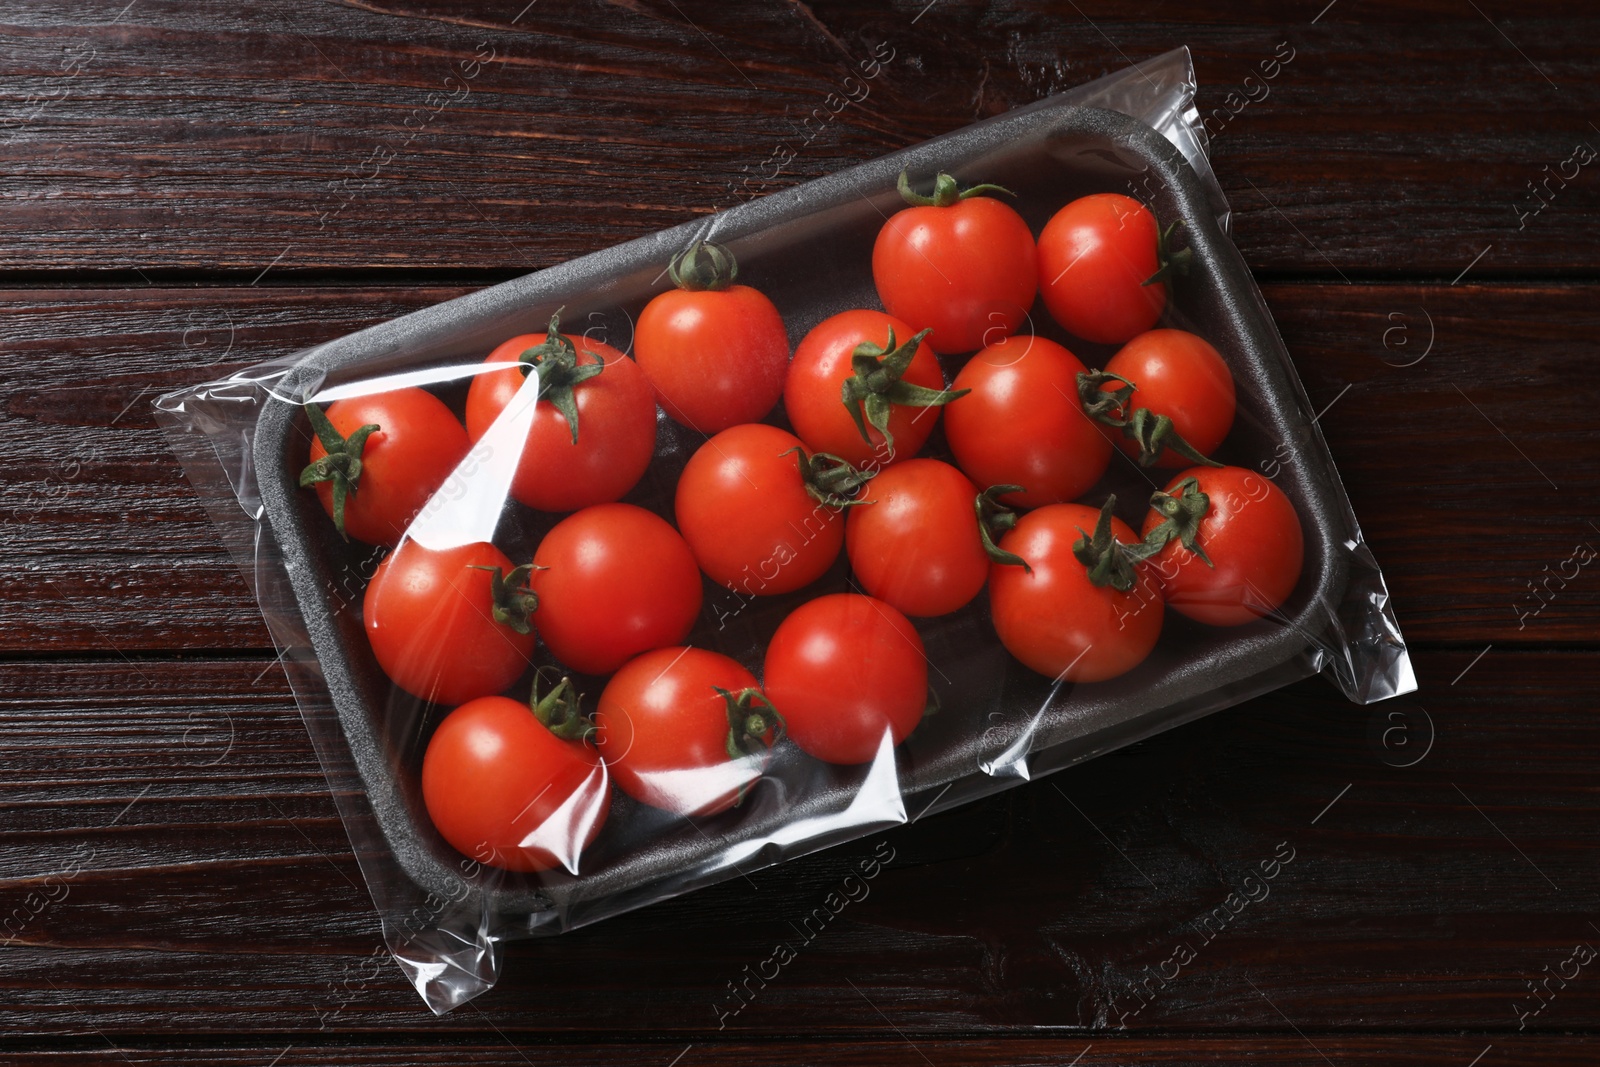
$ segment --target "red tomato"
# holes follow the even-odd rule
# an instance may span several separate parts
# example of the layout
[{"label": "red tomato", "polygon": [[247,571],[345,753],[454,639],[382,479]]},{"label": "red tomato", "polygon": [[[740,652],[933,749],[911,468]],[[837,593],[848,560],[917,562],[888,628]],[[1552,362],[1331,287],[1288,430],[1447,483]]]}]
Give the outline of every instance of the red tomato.
[{"label": "red tomato", "polygon": [[436,729],[423,759],[422,784],[424,803],[437,830],[455,849],[483,863],[513,871],[539,871],[560,867],[577,874],[580,852],[590,845],[606,821],[610,798],[607,772],[591,747],[580,740],[562,740],[541,722],[528,705],[502,696],[477,698],[451,712]]},{"label": "red tomato", "polygon": [[848,495],[866,476],[816,457],[805,457],[800,440],[784,430],[764,424],[745,424],[722,431],[699,448],[685,467],[676,489],[676,522],[702,570],[715,581],[745,595],[773,595],[791,592],[815,581],[831,567],[844,543],[844,527],[838,511],[849,504]]},{"label": "red tomato", "polygon": [[[466,404],[466,430],[474,443],[481,439],[517,394],[526,379],[528,366],[518,361],[525,353],[536,350],[542,390],[512,483],[511,494],[523,504],[543,511],[562,512],[619,499],[639,481],[653,456],[656,431],[656,409],[651,386],[636,364],[614,348],[586,337],[568,338],[560,334],[554,317],[547,336],[519,335],[498,346],[484,362],[507,365],[503,371],[481,373],[473,378]],[[576,432],[560,409],[564,404],[577,413]]]},{"label": "red tomato", "polygon": [[376,660],[396,685],[413,695],[439,704],[456,705],[504,690],[519,678],[529,664],[536,640],[526,615],[533,605],[520,586],[527,569],[517,567],[491,543],[477,543],[436,552],[406,540],[378,566],[365,594],[363,612],[366,631]]},{"label": "red tomato", "polygon": [[671,525],[654,514],[629,504],[594,505],[564,519],[547,533],[534,555],[531,585],[538,598],[537,620],[546,646],[561,663],[583,674],[611,673],[640,652],[681,643],[698,617],[702,596],[701,576],[688,546]]},{"label": "red tomato", "polygon": [[978,489],[959,470],[938,460],[917,458],[897,464],[879,474],[864,494],[870,501],[852,509],[846,524],[846,546],[853,570],[864,591],[911,616],[937,616],[959,610],[977,595],[987,578],[990,563],[981,541],[975,505]]},{"label": "red tomato", "polygon": [[[466,455],[471,445],[459,421],[440,400],[419,388],[405,388],[335,401],[324,412],[308,404],[306,410],[316,432],[310,448],[310,464],[300,477],[301,486],[314,485],[324,509],[333,518],[341,534],[369,544],[395,545],[416,515]],[[364,435],[361,428],[374,427]]]},{"label": "red tomato", "polygon": [[757,421],[770,412],[782,395],[790,352],[784,322],[770,299],[750,286],[733,284],[738,265],[723,246],[701,242],[673,261],[670,273],[679,288],[656,295],[640,313],[635,333],[635,356],[669,417],[708,435],[738,424]]},{"label": "red tomato", "polygon": [[639,801],[689,817],[714,814],[734,806],[765,768],[778,722],[752,674],[734,660],[714,652],[688,647],[656,649],[632,660],[615,674],[604,690],[596,716],[597,743],[619,788]]},{"label": "red tomato", "polygon": [[1002,496],[1003,502],[1020,508],[1073,501],[1089,490],[1105,472],[1111,458],[1113,430],[1101,427],[1085,414],[1079,402],[1077,376],[1087,369],[1068,349],[1041,337],[1015,336],[997,342],[974,355],[956,377],[952,388],[972,390],[946,408],[946,435],[958,464],[978,485],[1022,485],[1026,491]]},{"label": "red tomato", "polygon": [[[1038,274],[1041,293],[1052,316],[1073,335],[1098,343],[1120,344],[1151,328],[1161,315],[1168,297],[1165,279],[1152,280],[1163,270],[1162,237],[1153,213],[1137,201],[1119,194],[1104,193],[1085,196],[1066,205],[1048,222],[1038,238]],[[1167,258],[1176,265],[1187,258],[1183,252]]]},{"label": "red tomato", "polygon": [[[905,323],[889,315],[873,310],[852,310],[839,313],[816,325],[799,344],[790,366],[784,397],[786,409],[795,431],[811,450],[835,455],[856,466],[874,469],[914,455],[925,443],[939,417],[938,406],[956,397],[944,390],[943,373],[931,348],[915,340],[919,335]],[[853,356],[858,350],[881,365],[868,378],[857,374]],[[840,400],[847,386],[856,393],[850,403]]]},{"label": "red tomato", "polygon": [[[1135,385],[1121,416],[1128,419],[1137,408],[1148,409],[1153,416],[1165,416],[1171,420],[1171,430],[1199,454],[1208,456],[1226,439],[1236,412],[1235,382],[1225,362],[1215,348],[1196,335],[1177,329],[1159,329],[1140,334],[1115,354],[1103,370]],[[1195,462],[1151,439],[1150,444],[1161,448],[1155,466],[1177,469]],[[1138,458],[1155,454],[1155,449],[1126,434],[1117,434],[1117,443],[1128,455]],[[1108,381],[1101,389],[1112,393],[1124,387],[1118,381]]]},{"label": "red tomato", "polygon": [[[1100,516],[1096,509],[1081,504],[1055,504],[1028,513],[1000,540],[1000,548],[1022,557],[1032,569],[995,563],[990,572],[990,599],[994,625],[1004,647],[1027,667],[1059,681],[1090,682],[1107,680],[1129,671],[1147,657],[1160,635],[1163,611],[1162,598],[1149,564],[1136,564],[1129,591],[1092,583],[1087,566],[1075,555],[1074,546],[1084,533],[1096,531]],[[1124,544],[1136,541],[1132,530],[1112,516],[1108,533]]]},{"label": "red tomato", "polygon": [[877,291],[887,312],[918,330],[932,329],[926,343],[939,353],[969,352],[1017,331],[1036,295],[1037,268],[1034,241],[1028,225],[1010,206],[982,193],[1004,190],[986,184],[960,193],[952,176],[939,174],[933,198],[914,195],[902,172],[899,191],[909,204],[886,221],[874,243],[872,266]]},{"label": "red tomato", "polygon": [[[1304,537],[1296,510],[1285,494],[1263,475],[1238,467],[1194,467],[1179,474],[1162,494],[1156,494],[1143,528],[1147,536],[1170,517],[1175,522],[1174,535],[1150,561],[1169,605],[1182,614],[1212,626],[1237,626],[1271,613],[1287,600],[1298,582],[1304,559]],[[1208,498],[1204,503],[1195,497],[1196,491]],[[1192,543],[1205,557],[1190,549]]]},{"label": "red tomato", "polygon": [[769,643],[764,664],[764,688],[771,703],[783,717],[788,736],[806,753],[833,764],[859,764],[875,759],[886,737],[891,745],[899,745],[919,723],[928,703],[927,663],[920,636],[907,618],[889,604],[864,595],[845,593],[820,597],[799,607],[780,624]]}]

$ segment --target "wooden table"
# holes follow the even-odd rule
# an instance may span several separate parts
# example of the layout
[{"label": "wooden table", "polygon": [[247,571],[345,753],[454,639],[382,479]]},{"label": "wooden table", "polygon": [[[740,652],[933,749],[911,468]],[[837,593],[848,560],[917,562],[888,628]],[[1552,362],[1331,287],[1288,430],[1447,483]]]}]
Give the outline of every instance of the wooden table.
[{"label": "wooden table", "polygon": [[[0,410],[0,913],[29,915],[0,953],[0,1063],[481,1064],[1007,1063],[1578,1064],[1600,1059],[1600,967],[1573,962],[1600,944],[1596,884],[1600,567],[1566,562],[1600,545],[1600,172],[1568,161],[1600,142],[1600,13],[1590,3],[1472,0],[1198,3],[715,3],[684,0],[348,0],[343,4],[16,0],[1,13],[0,154],[6,167],[0,273],[5,378]],[[1187,43],[1241,251],[1258,274],[1389,584],[1421,677],[1416,696],[1361,709],[1315,679],[990,801],[889,833],[897,862],[722,1030],[714,1006],[876,841],[869,840],[508,953],[500,986],[445,1018],[432,1017],[379,948],[374,910],[257,609],[150,416],[152,396],[729,205],[729,187],[756,171],[880,43],[895,54],[865,100],[839,110],[765,188],[782,189]],[[1196,932],[1247,872],[1285,847],[1294,855],[1270,889],[1209,939]],[[1151,982],[1185,942],[1195,956],[1169,981]],[[1286,41],[1294,56],[1268,81],[1259,72]]]}]

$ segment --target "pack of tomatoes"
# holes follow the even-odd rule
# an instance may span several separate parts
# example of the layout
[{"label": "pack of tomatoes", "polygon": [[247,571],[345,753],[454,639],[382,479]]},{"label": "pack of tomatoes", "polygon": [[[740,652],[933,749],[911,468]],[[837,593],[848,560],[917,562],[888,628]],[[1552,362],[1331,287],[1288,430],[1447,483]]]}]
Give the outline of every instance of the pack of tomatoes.
[{"label": "pack of tomatoes", "polygon": [[443,1011],[493,982],[500,939],[574,927],[1016,785],[1321,670],[1359,702],[1415,687],[1386,591],[1266,308],[1224,230],[1226,207],[1205,162],[1185,51],[760,201],[452,301],[160,401],[176,447],[247,565],[380,908],[389,945],[430,1004]]}]

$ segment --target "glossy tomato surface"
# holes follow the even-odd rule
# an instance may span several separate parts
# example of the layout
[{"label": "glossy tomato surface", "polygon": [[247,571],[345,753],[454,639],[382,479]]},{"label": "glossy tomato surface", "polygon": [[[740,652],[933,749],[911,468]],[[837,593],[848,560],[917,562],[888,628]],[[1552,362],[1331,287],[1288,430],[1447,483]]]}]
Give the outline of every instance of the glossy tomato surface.
[{"label": "glossy tomato surface", "polygon": [[494,620],[493,568],[509,577],[514,564],[492,544],[477,543],[437,552],[406,540],[378,566],[363,598],[364,626],[376,660],[396,685],[414,695],[438,704],[457,705],[505,690],[525,672],[535,646],[535,633],[519,633],[510,625]]},{"label": "glossy tomato surface", "polygon": [[[347,438],[365,424],[379,427],[366,438],[360,455],[361,471],[345,505],[344,526],[349,536],[364,543],[394,546],[409,525],[469,451],[470,441],[460,422],[439,399],[419,388],[407,388],[335,401],[323,412],[340,436]],[[326,480],[315,485],[322,507],[331,517],[334,513],[333,484]],[[313,464],[328,453],[314,434],[308,457]]]},{"label": "glossy tomato surface", "polygon": [[[1266,476],[1240,467],[1209,468],[1196,466],[1177,475],[1164,491],[1174,495],[1185,480],[1192,478],[1209,500],[1194,541],[1210,560],[1211,566],[1174,538],[1150,562],[1170,607],[1186,616],[1212,626],[1238,626],[1274,612],[1287,600],[1297,585],[1304,563],[1304,535],[1298,515],[1290,499]],[[1164,517],[1152,509],[1144,523],[1145,536],[1163,521]]]},{"label": "glossy tomato surface", "polygon": [[1039,289],[1053,318],[1075,336],[1097,343],[1120,344],[1149,329],[1157,322],[1168,300],[1165,281],[1144,285],[1160,268],[1158,257],[1159,234],[1156,219],[1142,203],[1120,194],[1103,193],[1086,196],[1068,203],[1047,223],[1037,239]]},{"label": "glossy tomato surface", "polygon": [[789,432],[764,424],[743,424],[721,432],[699,447],[686,466],[677,485],[675,506],[677,523],[701,568],[713,580],[744,595],[773,595],[795,591],[815,581],[831,567],[844,543],[844,523],[839,511],[814,499],[805,488],[798,455],[791,453],[803,443]]},{"label": "glossy tomato surface", "polygon": [[[1000,547],[1027,560],[1032,572],[1020,566],[993,564],[990,574],[990,595],[993,623],[1004,647],[1026,666],[1053,679],[1071,682],[1098,682],[1122,675],[1142,662],[1154,647],[1161,631],[1163,610],[1161,594],[1149,564],[1139,564],[1134,587],[1126,592],[1090,583],[1086,567],[1075,555],[1072,548],[1083,532],[1093,533],[1100,513],[1094,508],[1077,504],[1055,504],[1026,513],[1000,541]],[[1119,519],[1112,519],[1113,537],[1126,544],[1136,540],[1132,530]]]},{"label": "glossy tomato surface", "polygon": [[852,508],[846,522],[846,545],[853,572],[866,592],[912,616],[939,616],[958,610],[972,600],[982,588],[989,572],[989,561],[981,542],[975,504],[978,490],[962,472],[938,459],[916,458],[888,467],[867,486],[862,496],[871,502]]},{"label": "glossy tomato surface", "polygon": [[920,721],[928,702],[928,665],[920,636],[907,618],[890,604],[859,594],[842,593],[820,597],[799,607],[781,623],[767,646],[762,685],[774,707],[784,718],[788,735],[804,752],[830,763],[857,764],[873,760],[884,746],[894,747],[906,739]]},{"label": "glossy tomato surface", "polygon": [[959,466],[983,489],[998,485],[1022,485],[1025,492],[1004,495],[1003,502],[1016,508],[1074,501],[1096,484],[1108,466],[1119,431],[1099,425],[1084,414],[1078,399],[1077,375],[1087,369],[1068,349],[1045,338],[1013,335],[976,353],[957,375],[952,388],[972,391],[949,405],[944,416],[946,435]]},{"label": "glossy tomato surface", "polygon": [[[526,505],[543,511],[564,512],[621,498],[640,480],[653,455],[656,436],[656,408],[653,390],[636,363],[612,347],[584,336],[572,337],[580,366],[602,361],[606,370],[572,388],[580,427],[575,444],[568,421],[548,398],[538,401],[512,483],[512,497]],[[545,334],[527,334],[512,338],[494,349],[484,363],[506,365],[504,370],[482,373],[473,378],[466,403],[466,430],[473,443],[478,442],[512,402],[527,379],[518,357],[545,341]]]},{"label": "glossy tomato surface", "polygon": [[647,304],[636,323],[634,348],[638,364],[654,388],[663,410],[676,421],[710,435],[737,424],[758,421],[770,412],[782,395],[790,352],[784,322],[770,299],[752,287],[733,284],[724,289],[691,291],[676,289],[659,294]]},{"label": "glossy tomato surface", "polygon": [[[1235,383],[1228,366],[1214,347],[1197,335],[1177,329],[1159,329],[1140,334],[1118,351],[1103,369],[1136,385],[1130,404],[1170,418],[1177,433],[1196,450],[1208,457],[1222,444],[1233,424],[1236,406]],[[1165,447],[1156,463],[1158,467],[1181,468],[1194,462]],[[1140,454],[1138,444],[1113,430],[1119,447],[1132,456]],[[1122,387],[1116,381],[1102,387],[1112,390]]]},{"label": "glossy tomato surface", "polygon": [[872,256],[873,279],[887,312],[917,330],[932,328],[926,342],[939,353],[970,352],[1017,331],[1036,295],[1037,265],[1033,236],[1026,223],[1008,204],[981,194],[944,206],[911,206],[891,216],[877,235]]},{"label": "glossy tomato surface", "polygon": [[606,821],[610,799],[608,776],[593,748],[581,742],[557,739],[523,702],[493,695],[457,707],[439,725],[429,743],[423,760],[422,787],[425,806],[437,830],[454,848],[477,861],[512,871],[539,871],[560,867],[577,874],[581,852],[593,841]]},{"label": "glossy tomato surface", "polygon": [[762,773],[774,733],[774,719],[759,701],[751,709],[759,733],[750,739],[736,731],[737,759],[729,753],[730,730],[739,730],[730,720],[728,702],[717,690],[735,695],[759,688],[756,678],[735,660],[717,653],[692,647],[671,647],[643,653],[618,670],[604,689],[596,715],[597,745],[619,787],[636,799],[662,809],[690,816],[707,815],[729,809]]},{"label": "glossy tomato surface", "polygon": [[[939,420],[939,407],[893,406],[888,425],[893,441],[892,449],[876,428],[869,425],[864,439],[841,397],[844,381],[853,375],[852,354],[863,341],[887,348],[892,330],[895,345],[906,342],[918,332],[902,321],[877,310],[850,310],[834,315],[815,326],[800,343],[791,362],[784,395],[785,407],[794,430],[811,451],[836,455],[857,466],[881,467],[917,454]],[[943,376],[935,354],[925,343],[919,344],[902,380],[937,391],[944,387]]]},{"label": "glossy tomato surface", "polygon": [[586,508],[562,520],[545,536],[534,555],[531,584],[539,599],[535,617],[547,648],[562,664],[574,671],[590,674],[610,673],[641,652],[682,642],[697,619],[702,599],[701,575],[687,544],[671,525],[653,513],[632,505],[613,503]]}]

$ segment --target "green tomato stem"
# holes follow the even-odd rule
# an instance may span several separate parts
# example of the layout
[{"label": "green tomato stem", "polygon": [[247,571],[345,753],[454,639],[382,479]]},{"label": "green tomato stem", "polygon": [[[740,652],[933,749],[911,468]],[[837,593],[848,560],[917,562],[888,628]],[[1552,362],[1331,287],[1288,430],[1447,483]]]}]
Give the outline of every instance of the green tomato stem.
[{"label": "green tomato stem", "polygon": [[361,457],[368,437],[382,428],[376,424],[364,424],[345,438],[340,435],[323,410],[308,402],[304,407],[308,420],[326,452],[325,456],[307,465],[300,473],[298,483],[302,488],[325,482],[332,482],[333,521],[342,539],[349,540],[345,525],[345,515],[348,497],[357,493],[362,469]]}]

